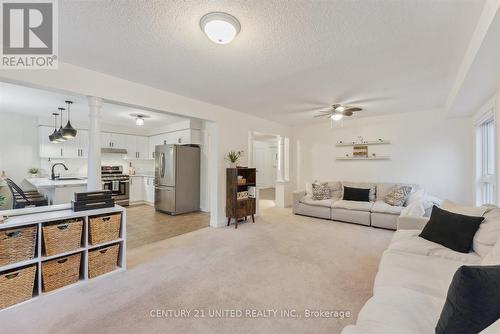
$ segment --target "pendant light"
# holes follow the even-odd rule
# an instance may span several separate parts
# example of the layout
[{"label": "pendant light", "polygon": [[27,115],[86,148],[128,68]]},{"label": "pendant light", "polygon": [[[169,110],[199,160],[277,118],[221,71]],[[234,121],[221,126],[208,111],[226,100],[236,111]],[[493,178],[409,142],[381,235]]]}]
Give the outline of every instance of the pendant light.
[{"label": "pendant light", "polygon": [[77,131],[77,130],[73,128],[70,122],[70,105],[74,102],[70,101],[65,101],[66,105],[67,103],[68,121],[66,125],[62,130],[62,137],[66,139],[71,139],[76,137]]},{"label": "pendant light", "polygon": [[61,108],[58,108],[60,111],[61,118],[60,127],[58,131],[55,134],[56,141],[60,142],[64,142],[66,140],[62,135],[62,129],[63,131],[62,124],[62,115],[65,109],[66,108],[59,107]]},{"label": "pendant light", "polygon": [[49,139],[51,143],[59,143],[56,138],[57,128],[57,116],[60,114],[56,113],[52,113],[52,114],[54,117],[54,131],[53,133],[49,135]]}]

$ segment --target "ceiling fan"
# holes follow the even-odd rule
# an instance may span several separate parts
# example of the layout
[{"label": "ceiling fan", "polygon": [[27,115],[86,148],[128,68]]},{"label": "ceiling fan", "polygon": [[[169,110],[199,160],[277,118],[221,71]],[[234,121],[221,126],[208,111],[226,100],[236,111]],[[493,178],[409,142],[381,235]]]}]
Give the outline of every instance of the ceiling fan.
[{"label": "ceiling fan", "polygon": [[357,107],[338,104],[332,104],[328,110],[322,110],[317,112],[323,113],[322,114],[314,116],[315,117],[328,117],[335,121],[339,121],[340,120],[345,116],[351,116],[355,113],[354,112],[360,111],[363,109],[358,107]]}]

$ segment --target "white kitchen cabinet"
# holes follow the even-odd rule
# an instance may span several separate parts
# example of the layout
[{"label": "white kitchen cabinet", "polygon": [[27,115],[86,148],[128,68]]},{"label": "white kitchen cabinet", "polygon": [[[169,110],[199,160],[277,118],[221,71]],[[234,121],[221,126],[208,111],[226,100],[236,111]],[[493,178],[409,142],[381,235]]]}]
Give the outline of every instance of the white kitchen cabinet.
[{"label": "white kitchen cabinet", "polygon": [[86,158],[88,155],[87,151],[88,149],[88,130],[77,130],[77,135],[74,139],[69,139],[61,143],[51,143],[48,136],[54,132],[54,128],[45,126],[39,126],[39,150],[41,158]]},{"label": "white kitchen cabinet", "polygon": [[122,149],[126,147],[126,136],[128,135],[123,134],[106,132],[102,132],[101,135],[101,147],[104,148],[113,148]]},{"label": "white kitchen cabinet", "polygon": [[153,204],[154,202],[154,178],[148,176],[143,178],[144,201],[148,203]]},{"label": "white kitchen cabinet", "polygon": [[141,176],[130,176],[129,181],[129,201],[132,203],[136,202],[140,202],[144,200],[144,193],[143,188],[144,190],[144,184],[143,177]]},{"label": "white kitchen cabinet", "polygon": [[201,131],[194,129],[185,129],[156,135],[149,137],[149,158],[154,160],[154,153],[156,145],[169,144],[201,144]]},{"label": "white kitchen cabinet", "polygon": [[148,151],[149,151],[148,145],[149,145],[148,137],[144,136],[129,135],[125,135],[125,147],[127,150],[127,155],[129,159],[149,159]]},{"label": "white kitchen cabinet", "polygon": [[154,159],[155,146],[164,144],[166,139],[164,134],[159,134],[161,135],[157,135],[149,137],[149,157],[150,159]]},{"label": "white kitchen cabinet", "polygon": [[137,155],[138,159],[149,159],[149,148],[148,146],[149,142],[148,137],[144,136],[136,136],[136,143]]},{"label": "white kitchen cabinet", "polygon": [[62,153],[61,154],[62,144],[60,143],[51,143],[49,139],[49,135],[53,133],[54,129],[53,127],[43,126],[39,126],[38,130],[39,132],[39,153],[41,158],[50,158],[61,157]]}]

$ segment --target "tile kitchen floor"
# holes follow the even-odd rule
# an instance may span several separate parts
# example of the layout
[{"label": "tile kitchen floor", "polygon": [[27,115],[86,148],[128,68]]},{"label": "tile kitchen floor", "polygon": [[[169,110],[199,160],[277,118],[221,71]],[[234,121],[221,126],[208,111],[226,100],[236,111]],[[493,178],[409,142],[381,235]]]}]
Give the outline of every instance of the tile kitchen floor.
[{"label": "tile kitchen floor", "polygon": [[184,214],[176,216],[171,216],[160,212],[156,212],[154,208],[148,205],[136,205],[128,207],[126,212],[127,216],[127,248],[128,250],[193,231],[209,226],[210,214],[205,212],[200,212]]}]

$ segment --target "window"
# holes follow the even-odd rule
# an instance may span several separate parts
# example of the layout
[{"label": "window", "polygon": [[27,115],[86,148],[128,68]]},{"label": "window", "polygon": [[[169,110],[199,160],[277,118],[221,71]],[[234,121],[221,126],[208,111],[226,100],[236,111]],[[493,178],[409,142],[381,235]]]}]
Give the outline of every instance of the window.
[{"label": "window", "polygon": [[496,196],[495,159],[495,124],[494,120],[491,116],[477,126],[477,132],[477,165],[478,176],[477,193],[477,204],[480,205],[488,203],[496,203]]}]

